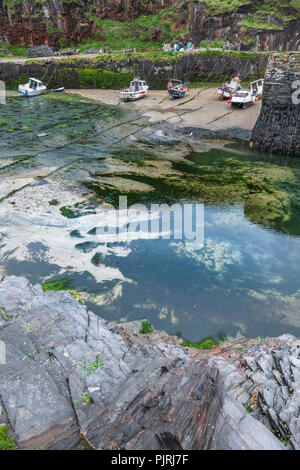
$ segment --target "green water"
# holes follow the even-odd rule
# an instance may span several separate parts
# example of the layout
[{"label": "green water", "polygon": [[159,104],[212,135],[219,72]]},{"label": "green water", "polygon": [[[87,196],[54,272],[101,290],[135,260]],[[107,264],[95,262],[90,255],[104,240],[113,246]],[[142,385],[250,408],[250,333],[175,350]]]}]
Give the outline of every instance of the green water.
[{"label": "green water", "polygon": [[[124,321],[147,318],[157,327],[196,343],[209,336],[217,338],[240,333],[246,336],[271,336],[286,333],[300,334],[300,238],[300,185],[298,160],[252,153],[243,144],[181,136],[180,140],[167,126],[144,128],[142,119],[129,109],[101,105],[63,95],[31,99],[10,99],[0,109],[0,269],[2,274],[24,275],[33,282],[65,280],[62,284],[78,292],[95,312],[109,320]],[[199,240],[149,239],[139,231],[129,242],[119,241],[113,234],[114,219],[104,216],[105,203],[118,207],[119,195],[127,196],[129,205],[139,203],[150,209],[151,203],[204,204],[204,247]],[[175,141],[160,139],[162,133]],[[105,225],[104,237],[98,238]]]}]

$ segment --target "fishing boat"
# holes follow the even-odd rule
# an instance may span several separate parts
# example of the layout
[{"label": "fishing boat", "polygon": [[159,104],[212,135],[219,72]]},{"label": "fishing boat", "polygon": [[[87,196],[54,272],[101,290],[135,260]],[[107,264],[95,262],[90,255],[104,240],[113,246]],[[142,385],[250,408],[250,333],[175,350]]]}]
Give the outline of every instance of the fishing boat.
[{"label": "fishing boat", "polygon": [[139,78],[135,78],[134,80],[130,82],[130,84],[129,88],[126,88],[120,91],[120,99],[124,101],[134,101],[145,97],[148,93],[149,87],[145,80],[143,80]]},{"label": "fishing boat", "polygon": [[19,93],[20,93],[28,97],[32,97],[41,95],[42,94],[47,90],[47,86],[43,85],[41,81],[33,78],[30,78],[29,83],[21,85],[19,85]]},{"label": "fishing boat", "polygon": [[234,94],[239,91],[242,90],[241,80],[238,76],[234,76],[230,83],[225,83],[218,89],[219,101],[222,101],[226,99],[231,99]]},{"label": "fishing boat", "polygon": [[168,92],[171,98],[176,99],[184,97],[187,91],[189,91],[189,86],[190,86],[189,82],[184,82],[184,83],[180,80],[172,79],[168,84]]},{"label": "fishing boat", "polygon": [[249,90],[238,91],[228,102],[235,108],[239,108],[243,109],[253,105],[262,97],[263,91],[264,79],[254,81],[250,85],[251,89]]}]

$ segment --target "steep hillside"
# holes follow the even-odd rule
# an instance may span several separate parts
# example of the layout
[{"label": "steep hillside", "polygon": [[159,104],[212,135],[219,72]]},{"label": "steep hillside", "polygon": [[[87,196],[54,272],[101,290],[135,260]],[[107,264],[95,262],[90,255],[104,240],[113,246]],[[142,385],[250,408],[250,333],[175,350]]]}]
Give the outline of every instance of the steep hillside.
[{"label": "steep hillside", "polygon": [[241,42],[244,49],[265,50],[298,50],[300,46],[300,0],[214,0],[192,1],[161,0],[30,0],[0,0],[0,42],[23,45],[40,43],[47,39],[51,45],[57,47],[80,43],[84,40],[97,40],[112,48],[128,46],[142,49],[157,46],[163,41],[169,41],[179,39],[189,39],[198,45],[203,41],[217,41],[217,46],[228,40],[237,48]]}]

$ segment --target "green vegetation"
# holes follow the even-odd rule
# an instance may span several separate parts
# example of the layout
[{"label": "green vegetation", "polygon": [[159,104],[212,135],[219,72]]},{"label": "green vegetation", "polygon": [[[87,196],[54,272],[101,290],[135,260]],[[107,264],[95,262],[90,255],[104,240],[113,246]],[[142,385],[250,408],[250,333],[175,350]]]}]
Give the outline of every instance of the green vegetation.
[{"label": "green vegetation", "polygon": [[89,88],[112,89],[119,89],[129,85],[128,84],[134,77],[134,73],[118,73],[100,69],[96,68],[75,68],[74,71],[78,75],[81,88]]},{"label": "green vegetation", "polygon": [[61,207],[60,210],[61,214],[67,218],[73,218],[75,217],[75,213],[71,209],[64,206],[65,207]]},{"label": "green vegetation", "polygon": [[61,280],[54,281],[47,283],[43,284],[42,289],[43,287],[44,292],[49,291],[62,291],[69,290],[71,287],[70,281],[66,279],[59,279]]},{"label": "green vegetation", "polygon": [[218,346],[221,343],[216,342],[215,340],[211,338],[207,338],[200,343],[195,344],[185,341],[181,343],[181,346],[190,348],[194,348],[202,350],[209,350],[213,348]]},{"label": "green vegetation", "polygon": [[4,426],[0,426],[0,451],[7,450],[14,450],[16,447],[16,445],[14,441],[9,435],[8,431],[8,427],[6,425]]},{"label": "green vegetation", "polygon": [[[172,164],[173,168],[179,172],[178,176],[166,177],[158,174],[154,176],[149,162],[149,175],[147,171],[147,159],[141,175],[138,166],[135,170],[130,166],[127,171],[121,174],[111,173],[105,173],[106,178],[120,177],[133,182],[132,187],[126,190],[100,182],[84,182],[84,185],[95,192],[95,196],[115,206],[118,204],[120,194],[128,197],[128,204],[142,203],[143,204],[164,202],[172,205],[183,197],[189,200],[200,200],[207,204],[242,203],[244,208],[245,215],[251,222],[286,233],[300,235],[300,187],[296,169],[278,165],[275,157],[273,161],[249,161],[248,156],[249,149],[245,146],[245,155],[241,154],[238,158],[230,157],[223,151],[212,151],[191,156],[193,162],[177,162]],[[139,191],[134,189],[134,182],[143,183],[151,187],[152,191]],[[113,154],[117,157],[119,151],[123,157],[122,151],[115,150]],[[153,150],[149,148],[149,158],[154,158],[151,154]],[[147,158],[147,153],[145,149],[143,157]],[[136,156],[135,163],[140,155],[139,151]],[[95,177],[101,177],[101,173],[96,173]]]},{"label": "green vegetation", "polygon": [[215,15],[228,14],[236,12],[241,6],[248,5],[252,5],[254,1],[244,0],[203,0],[203,3],[206,5],[207,9],[207,13],[211,16]]},{"label": "green vegetation", "polygon": [[17,57],[26,57],[27,53],[27,48],[23,46],[14,45],[5,43],[4,42],[0,42],[0,57],[12,57],[10,56]]},{"label": "green vegetation", "polygon": [[87,404],[87,405],[91,403],[91,399],[88,392],[84,392],[82,397],[82,401],[86,404]]},{"label": "green vegetation", "polygon": [[[81,304],[84,304],[84,300],[81,292],[71,290],[72,286],[71,282],[67,279],[61,279],[59,280],[53,281],[46,283],[42,285],[44,292],[49,291],[70,291],[70,293],[75,300]],[[0,308],[0,312],[1,314],[1,310]]]},{"label": "green vegetation", "polygon": [[18,90],[18,86],[22,84],[28,83],[29,79],[29,76],[23,73],[17,79],[13,78],[8,78],[10,79],[6,80],[6,89],[9,90]]},{"label": "green vegetation", "polygon": [[174,39],[179,40],[184,39],[189,29],[173,32],[172,26],[178,15],[178,11],[181,7],[181,4],[176,4],[164,9],[156,15],[150,14],[141,16],[131,22],[122,22],[105,19],[107,20],[99,19],[94,13],[88,13],[87,15],[101,31],[100,35],[105,38],[98,42],[86,42],[79,46],[79,50],[90,48],[95,48],[104,47],[112,50],[131,49],[135,48],[140,51],[152,49],[161,49],[161,43],[156,40],[158,29],[160,32],[160,36],[163,42],[170,42]]},{"label": "green vegetation", "polygon": [[75,300],[81,304],[84,304],[85,302],[82,296],[82,293],[74,291],[71,291],[70,293]]},{"label": "green vegetation", "polygon": [[[104,48],[109,51],[120,51],[124,49],[135,50],[140,52],[152,50],[161,51],[162,43],[171,43],[175,41],[191,41],[192,26],[188,12],[188,5],[191,1],[186,2],[182,0],[168,7],[163,8],[159,13],[153,14],[151,2],[139,1],[145,13],[130,21],[122,21],[99,18],[99,14],[91,3],[78,0],[63,0],[64,4],[71,5],[75,9],[85,9],[86,21],[92,25],[94,31],[99,31],[91,38],[87,38],[77,45],[77,34],[71,35],[67,38],[61,37],[64,33],[51,19],[48,23],[48,35],[59,40],[61,48],[75,47],[81,52],[90,49],[96,49]],[[236,25],[236,20],[233,16],[233,30],[241,33],[248,32],[253,41],[257,40],[254,33],[264,30],[284,30],[290,21],[300,18],[300,0],[202,0],[207,18],[222,15],[232,15],[239,12],[242,19]],[[41,23],[44,23],[43,0],[35,1],[35,13],[30,12],[21,5],[21,0],[5,0],[10,15],[20,15],[27,20],[31,19]],[[26,46],[9,45],[0,41],[0,57],[26,57]],[[217,38],[211,42],[204,38],[199,47],[222,48],[225,38]],[[249,39],[244,44],[252,45]],[[177,21],[180,16],[180,27]]]},{"label": "green vegetation", "polygon": [[97,369],[103,365],[103,361],[101,357],[100,356],[92,363],[88,364],[88,367],[87,365],[85,376],[88,376],[95,372]]},{"label": "green vegetation", "polygon": [[148,320],[145,320],[141,321],[141,328],[139,332],[141,334],[145,334],[143,335],[150,334],[154,331],[153,330],[151,324]]}]

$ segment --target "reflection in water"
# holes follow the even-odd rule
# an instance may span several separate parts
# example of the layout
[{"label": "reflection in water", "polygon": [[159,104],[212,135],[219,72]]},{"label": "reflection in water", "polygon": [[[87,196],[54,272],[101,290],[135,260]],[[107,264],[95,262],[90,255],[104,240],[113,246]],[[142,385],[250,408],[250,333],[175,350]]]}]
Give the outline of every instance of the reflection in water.
[{"label": "reflection in water", "polygon": [[[0,206],[0,269],[3,274],[24,275],[35,283],[67,278],[75,291],[83,291],[83,298],[95,312],[110,320],[129,320],[147,318],[157,327],[195,342],[209,336],[242,334],[246,336],[272,336],[286,332],[300,334],[300,287],[299,283],[300,247],[300,190],[298,161],[249,153],[244,145],[225,142],[185,138],[181,144],[167,144],[171,129],[151,129],[151,137],[120,109],[71,98],[65,98],[41,97],[36,100],[10,99],[0,118],[0,192],[3,200]],[[107,204],[117,205],[120,195],[127,196],[129,204],[141,203],[150,208],[151,203],[188,204],[205,203],[204,247],[201,240],[158,239],[144,232],[148,210],[132,216],[138,228],[128,241],[115,236],[116,215]],[[121,210],[118,214],[123,228],[127,228],[126,214]],[[42,138],[36,136],[42,132],[47,135]]]}]

